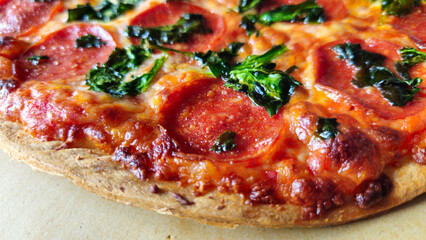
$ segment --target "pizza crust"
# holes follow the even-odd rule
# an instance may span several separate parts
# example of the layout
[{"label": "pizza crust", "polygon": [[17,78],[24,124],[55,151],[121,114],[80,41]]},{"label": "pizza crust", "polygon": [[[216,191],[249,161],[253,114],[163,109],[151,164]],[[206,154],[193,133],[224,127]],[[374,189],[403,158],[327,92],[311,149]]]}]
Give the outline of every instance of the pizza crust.
[{"label": "pizza crust", "polygon": [[[0,147],[13,158],[23,162],[38,170],[67,178],[77,185],[102,197],[122,203],[155,211],[159,213],[190,218],[205,223],[230,228],[242,225],[272,227],[311,227],[341,224],[359,219],[394,207],[410,200],[426,191],[426,166],[409,161],[403,162],[401,166],[395,169],[388,168],[384,171],[393,179],[394,189],[382,202],[367,210],[360,209],[352,202],[348,202],[343,206],[332,211],[325,217],[313,220],[302,220],[301,207],[289,204],[279,205],[253,205],[245,204],[241,194],[225,194],[214,192],[198,197],[193,196],[190,187],[182,188],[175,182],[142,181],[136,177],[129,171],[124,169],[119,163],[111,161],[111,157],[89,149],[60,149],[62,142],[43,142],[36,139],[25,132],[20,124],[6,121],[0,121]],[[175,198],[175,192],[196,203],[192,205],[183,205]],[[152,193],[149,188],[156,184],[162,191],[156,194]]]}]

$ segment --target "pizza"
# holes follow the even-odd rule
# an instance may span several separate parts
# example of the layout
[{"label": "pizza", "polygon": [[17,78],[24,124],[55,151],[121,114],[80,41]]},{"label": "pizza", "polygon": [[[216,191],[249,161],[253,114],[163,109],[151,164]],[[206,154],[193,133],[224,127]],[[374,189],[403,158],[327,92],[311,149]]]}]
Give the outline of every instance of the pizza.
[{"label": "pizza", "polygon": [[206,223],[229,227],[240,225],[276,227],[291,226],[319,226],[345,223],[386,210],[410,200],[426,191],[426,4],[419,0],[396,1],[344,0],[192,0],[185,1],[135,0],[0,0],[0,146],[5,152],[39,170],[66,177],[78,185],[105,198],[167,214],[190,218]]}]

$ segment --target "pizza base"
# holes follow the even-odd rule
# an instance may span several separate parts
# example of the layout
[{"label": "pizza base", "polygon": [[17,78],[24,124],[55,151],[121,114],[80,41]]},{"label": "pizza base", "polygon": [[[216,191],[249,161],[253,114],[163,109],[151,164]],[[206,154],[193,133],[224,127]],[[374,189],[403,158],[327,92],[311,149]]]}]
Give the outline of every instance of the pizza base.
[{"label": "pizza base", "polygon": [[[143,208],[165,214],[194,219],[200,222],[218,226],[231,228],[241,225],[272,227],[311,227],[342,224],[384,211],[408,201],[425,192],[426,192],[426,166],[409,161],[405,161],[396,169],[389,168],[384,171],[393,179],[394,189],[383,201],[369,209],[361,209],[348,200],[345,205],[330,212],[327,216],[312,220],[303,220],[301,207],[290,204],[272,205],[253,205],[245,204],[241,194],[224,194],[216,192],[211,192],[201,197],[194,197],[190,187],[181,187],[176,182],[142,181],[136,177],[129,171],[124,169],[119,163],[111,161],[112,157],[89,149],[60,149],[62,142],[43,142],[34,138],[23,130],[22,125],[16,123],[0,120],[0,147],[13,158],[29,165],[34,169],[60,176],[64,176],[79,186],[104,198],[125,204]],[[182,205],[172,194],[178,193],[196,203],[192,205]],[[157,194],[151,193],[150,189],[155,183],[162,191]]]}]

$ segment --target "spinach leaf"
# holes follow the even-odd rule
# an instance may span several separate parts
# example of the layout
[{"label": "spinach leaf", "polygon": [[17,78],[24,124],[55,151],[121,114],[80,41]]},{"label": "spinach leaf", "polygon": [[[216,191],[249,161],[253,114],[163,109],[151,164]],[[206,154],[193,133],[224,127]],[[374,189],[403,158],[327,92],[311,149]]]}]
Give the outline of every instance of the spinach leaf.
[{"label": "spinach leaf", "polygon": [[399,52],[403,60],[399,61],[395,64],[395,68],[400,76],[408,80],[411,78],[409,72],[410,68],[416,65],[425,61],[426,61],[426,54],[417,50],[413,48],[403,48],[399,50]]},{"label": "spinach leaf", "polygon": [[108,43],[101,40],[101,39],[93,35],[89,34],[76,39],[76,48],[99,48],[107,44]]},{"label": "spinach leaf", "polygon": [[119,0],[117,5],[107,0],[103,0],[105,1],[98,6],[94,7],[89,3],[82,5],[78,4],[76,8],[72,9],[68,9],[68,18],[67,22],[78,21],[85,21],[85,22],[94,20],[105,21],[109,21],[118,17],[128,11],[136,7],[141,0]]},{"label": "spinach leaf", "polygon": [[50,58],[47,56],[41,55],[43,56],[32,56],[27,58],[26,60],[31,62],[34,65],[38,65],[48,61]]},{"label": "spinach leaf", "polygon": [[309,0],[296,5],[283,5],[273,10],[262,13],[258,15],[250,14],[244,16],[240,25],[242,27],[246,30],[249,35],[256,31],[255,23],[259,23],[265,25],[270,25],[277,22],[299,22],[307,24],[308,23],[322,23],[326,21],[326,17],[323,8],[318,5],[315,0]]},{"label": "spinach leaf", "polygon": [[352,81],[353,84],[359,87],[364,87],[372,85],[370,76],[369,69],[374,66],[382,66],[386,58],[386,57],[380,54],[375,53],[366,51],[362,49],[360,44],[345,43],[347,44],[341,44],[334,47],[333,48],[334,51],[340,59],[343,59],[347,61],[351,64],[359,68],[359,70],[356,74],[354,79]]},{"label": "spinach leaf", "polygon": [[164,57],[156,60],[151,70],[147,73],[139,77],[132,77],[132,80],[128,82],[123,82],[127,74],[141,65],[145,60],[151,56],[152,50],[148,49],[143,46],[131,46],[123,49],[116,48],[105,64],[100,67],[96,66],[90,70],[90,71],[86,76],[86,84],[90,86],[90,90],[98,91],[102,91],[118,97],[122,97],[126,95],[134,96],[146,90],[152,80],[163,64],[166,58]]},{"label": "spinach leaf", "polygon": [[241,43],[232,43],[229,47],[218,52],[196,53],[193,54],[155,45],[154,48],[163,50],[176,52],[191,56],[200,61],[207,66],[215,77],[221,78],[225,81],[224,86],[229,87],[233,89],[244,93],[256,104],[265,108],[271,116],[276,114],[281,106],[285,105],[289,101],[291,96],[294,92],[296,87],[302,84],[289,75],[296,67],[291,67],[285,72],[279,70],[275,70],[276,64],[270,62],[288,50],[284,45],[275,46],[263,55],[252,55],[247,57],[243,62],[237,63],[231,63],[232,59],[236,56],[238,51],[242,45]]},{"label": "spinach leaf", "polygon": [[210,50],[205,53],[198,52],[194,53],[194,59],[201,61],[204,65],[208,66],[208,67],[213,74],[218,77],[224,76],[228,76],[231,68],[231,61],[236,57],[239,50],[244,44],[242,43],[234,42],[229,45],[228,48],[223,49],[218,52],[214,52]]},{"label": "spinach leaf", "polygon": [[338,123],[336,118],[327,118],[319,117],[317,123],[317,129],[315,133],[316,135],[322,139],[328,139],[336,137],[339,132],[339,131],[337,128],[339,124]]},{"label": "spinach leaf", "polygon": [[[404,61],[400,61],[395,64],[395,67],[402,79],[383,66],[384,61],[386,57],[382,55],[361,49],[361,45],[357,44],[346,43],[338,45],[333,48],[338,57],[347,61],[355,66],[359,69],[351,83],[359,87],[374,86],[380,90],[383,97],[389,101],[392,106],[404,106],[413,99],[415,94],[421,89],[417,86],[423,81],[419,78],[410,79],[409,69],[413,63],[419,61],[419,54],[414,54],[412,50],[401,50],[406,53],[403,55]],[[409,58],[408,56],[412,56],[414,58]]]},{"label": "spinach leaf", "polygon": [[382,10],[383,10],[385,14],[390,15],[401,16],[406,15],[412,12],[413,8],[420,5],[422,1],[418,0],[383,0],[382,3]]},{"label": "spinach leaf", "polygon": [[213,31],[205,27],[206,19],[202,15],[198,14],[185,14],[173,25],[163,26],[150,28],[146,28],[138,26],[128,26],[127,31],[128,36],[140,38],[159,45],[164,44],[171,44],[175,43],[188,42],[191,35],[196,33],[203,34],[211,33]]},{"label": "spinach leaf", "polygon": [[263,1],[264,0],[240,0],[238,8],[238,11],[241,13],[247,11],[251,9],[253,9],[260,5]]},{"label": "spinach leaf", "polygon": [[228,151],[232,150],[236,147],[236,143],[235,145],[234,141],[236,137],[236,133],[231,131],[227,131],[223,133],[217,138],[217,139],[214,144],[210,149],[210,151],[213,151],[219,153]]}]

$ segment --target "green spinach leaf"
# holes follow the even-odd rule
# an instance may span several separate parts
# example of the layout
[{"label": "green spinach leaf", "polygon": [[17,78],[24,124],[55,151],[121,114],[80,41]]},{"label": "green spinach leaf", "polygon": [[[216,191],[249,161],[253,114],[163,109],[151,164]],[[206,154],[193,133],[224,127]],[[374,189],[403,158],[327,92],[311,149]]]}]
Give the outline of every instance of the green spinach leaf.
[{"label": "green spinach leaf", "polygon": [[136,7],[141,0],[119,0],[117,5],[107,0],[104,0],[100,5],[94,7],[89,3],[82,5],[77,5],[77,7],[73,9],[68,9],[68,18],[67,22],[80,21],[86,21],[84,22],[96,20],[101,21],[109,21],[114,19],[118,17],[128,11]]},{"label": "green spinach leaf", "polygon": [[318,5],[315,0],[308,0],[304,2],[296,5],[283,5],[273,10],[262,13],[258,15],[250,14],[244,16],[240,24],[240,26],[246,30],[249,35],[256,31],[255,23],[259,23],[265,25],[270,25],[277,22],[299,22],[307,24],[308,23],[322,23],[326,21],[325,13],[323,8]]},{"label": "green spinach leaf", "polygon": [[76,39],[76,47],[79,48],[99,48],[107,44],[108,43],[101,40],[101,39],[93,35],[89,34]]},{"label": "green spinach leaf", "polygon": [[217,138],[217,139],[214,144],[210,149],[210,151],[213,151],[219,153],[228,151],[232,150],[236,147],[236,143],[235,145],[234,141],[236,137],[236,133],[231,131],[227,131],[223,133]]},{"label": "green spinach leaf", "polygon": [[317,126],[316,135],[322,139],[328,139],[336,137],[339,132],[339,131],[337,128],[339,124],[338,123],[336,118],[327,118],[319,117],[317,122]]},{"label": "green spinach leaf", "polygon": [[32,56],[27,58],[27,61],[30,61],[33,65],[37,65],[47,62],[50,58],[47,56],[44,55],[40,56]]},{"label": "green spinach leaf", "polygon": [[140,38],[159,45],[164,44],[169,44],[187,42],[192,34],[207,34],[212,32],[212,30],[205,27],[205,23],[206,19],[202,15],[198,14],[184,14],[174,25],[162,26],[160,27],[146,28],[138,26],[128,26],[127,31],[128,36]]}]

